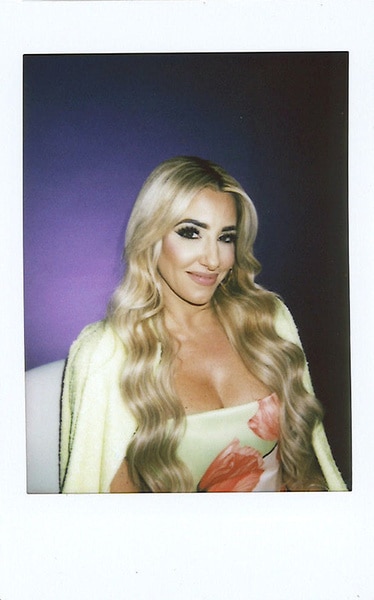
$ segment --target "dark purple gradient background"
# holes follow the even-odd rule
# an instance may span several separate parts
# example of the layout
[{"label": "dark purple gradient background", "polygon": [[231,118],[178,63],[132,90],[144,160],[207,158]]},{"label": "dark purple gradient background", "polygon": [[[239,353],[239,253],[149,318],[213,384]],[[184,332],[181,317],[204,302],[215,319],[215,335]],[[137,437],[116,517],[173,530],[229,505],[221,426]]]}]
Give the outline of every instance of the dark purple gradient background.
[{"label": "dark purple gradient background", "polygon": [[258,282],[279,293],[290,308],[299,327],[317,395],[326,406],[326,427],[338,462],[349,485],[351,476],[347,204],[347,53],[220,53],[208,54],[75,55],[30,55],[24,57],[24,202],[25,326],[26,369],[65,357],[72,341],[86,324],[102,318],[109,298],[123,271],[120,262],[125,226],[135,197],[148,173],[163,159],[180,154],[200,155],[218,162],[241,181],[258,208],[260,228],[255,251],[264,268]]}]

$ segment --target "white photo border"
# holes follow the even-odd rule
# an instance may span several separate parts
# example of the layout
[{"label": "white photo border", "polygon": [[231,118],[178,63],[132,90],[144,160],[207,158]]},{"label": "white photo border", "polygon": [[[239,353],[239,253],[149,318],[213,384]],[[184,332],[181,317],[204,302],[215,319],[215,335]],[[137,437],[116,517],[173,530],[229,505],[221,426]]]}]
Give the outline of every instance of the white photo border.
[{"label": "white photo border", "polygon": [[[68,599],[169,598],[275,598],[282,600],[301,597],[307,600],[370,599],[374,589],[371,555],[373,550],[374,522],[370,507],[373,477],[369,462],[373,440],[370,424],[374,422],[369,377],[374,363],[372,350],[374,284],[372,267],[374,210],[373,205],[373,66],[374,45],[372,39],[374,14],[372,2],[266,0],[262,1],[166,1],[104,2],[5,2],[0,5],[2,150],[1,259],[1,331],[3,335],[0,388],[0,507],[0,599],[5,600]],[[252,494],[241,494],[90,496],[26,495],[22,276],[22,59],[24,54],[55,53],[322,51],[349,51],[350,104],[349,123],[350,305],[351,309],[353,462],[353,492],[341,494]]]}]

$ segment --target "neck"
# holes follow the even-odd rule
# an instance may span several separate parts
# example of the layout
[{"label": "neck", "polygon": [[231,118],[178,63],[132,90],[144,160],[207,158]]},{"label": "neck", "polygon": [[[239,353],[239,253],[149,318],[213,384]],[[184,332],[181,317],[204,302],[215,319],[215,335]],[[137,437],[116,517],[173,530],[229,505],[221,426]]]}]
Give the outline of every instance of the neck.
[{"label": "neck", "polygon": [[191,304],[182,299],[174,294],[170,289],[165,286],[164,291],[165,323],[167,327],[171,332],[188,331],[198,328],[200,329],[214,318],[214,312],[210,302],[202,305]]},{"label": "neck", "polygon": [[175,310],[175,307],[171,307],[165,304],[165,320],[167,328],[171,330],[177,329],[190,330],[197,328],[201,329],[205,325],[212,320],[214,314],[211,305],[197,306],[192,306],[186,310]]}]

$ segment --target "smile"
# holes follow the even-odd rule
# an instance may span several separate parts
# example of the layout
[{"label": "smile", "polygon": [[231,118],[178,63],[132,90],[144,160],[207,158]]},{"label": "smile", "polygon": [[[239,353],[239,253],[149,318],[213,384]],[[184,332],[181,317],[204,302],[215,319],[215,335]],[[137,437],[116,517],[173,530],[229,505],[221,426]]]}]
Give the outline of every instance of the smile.
[{"label": "smile", "polygon": [[196,283],[200,285],[207,286],[212,286],[216,284],[218,276],[218,274],[210,274],[195,272],[187,272],[187,273],[192,280]]}]

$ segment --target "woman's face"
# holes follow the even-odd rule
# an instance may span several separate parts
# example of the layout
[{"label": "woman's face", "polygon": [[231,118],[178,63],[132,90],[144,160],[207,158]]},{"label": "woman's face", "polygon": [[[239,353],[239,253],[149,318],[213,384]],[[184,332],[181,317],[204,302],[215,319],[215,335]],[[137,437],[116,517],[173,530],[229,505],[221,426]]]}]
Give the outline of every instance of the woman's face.
[{"label": "woman's face", "polygon": [[163,281],[166,303],[177,299],[192,305],[202,306],[209,303],[216,289],[233,265],[235,258],[235,245],[237,218],[235,202],[231,194],[205,188],[195,196],[186,212],[181,219],[163,239],[161,252],[158,263],[158,269]]}]

